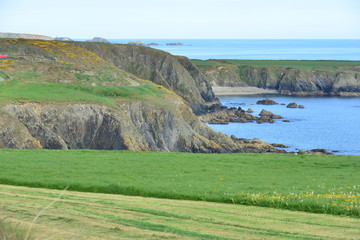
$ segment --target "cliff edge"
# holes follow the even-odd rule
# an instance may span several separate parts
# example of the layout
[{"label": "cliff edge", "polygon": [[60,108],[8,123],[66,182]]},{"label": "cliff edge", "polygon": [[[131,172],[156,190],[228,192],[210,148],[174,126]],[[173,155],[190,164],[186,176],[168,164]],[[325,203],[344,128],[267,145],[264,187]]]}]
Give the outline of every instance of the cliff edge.
[{"label": "cliff edge", "polygon": [[[188,59],[175,57],[169,54],[139,47],[96,43],[80,43],[18,39],[0,40],[0,49],[2,53],[8,55],[10,59],[0,60],[0,74],[4,79],[0,84],[0,147],[5,148],[87,149],[101,149],[147,151],[164,151],[214,153],[245,152],[281,152],[267,143],[257,140],[236,139],[214,131],[194,115],[188,104],[201,105],[216,99],[204,77]],[[146,79],[147,75],[154,78]]]},{"label": "cliff edge", "polygon": [[352,96],[360,96],[360,62],[352,61],[268,61],[252,60],[211,60],[207,61],[193,60],[196,65],[206,77],[212,86],[235,87],[253,86],[254,87],[265,88],[278,90],[281,94],[292,95],[329,95]]}]

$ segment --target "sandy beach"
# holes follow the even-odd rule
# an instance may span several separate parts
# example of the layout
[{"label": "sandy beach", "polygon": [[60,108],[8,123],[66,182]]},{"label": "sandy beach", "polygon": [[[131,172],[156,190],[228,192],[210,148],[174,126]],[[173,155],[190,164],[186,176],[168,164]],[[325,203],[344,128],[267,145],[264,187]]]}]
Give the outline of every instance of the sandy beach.
[{"label": "sandy beach", "polygon": [[216,96],[237,95],[245,95],[264,94],[276,94],[279,92],[276,90],[259,88],[255,87],[212,87],[213,91],[214,92]]}]

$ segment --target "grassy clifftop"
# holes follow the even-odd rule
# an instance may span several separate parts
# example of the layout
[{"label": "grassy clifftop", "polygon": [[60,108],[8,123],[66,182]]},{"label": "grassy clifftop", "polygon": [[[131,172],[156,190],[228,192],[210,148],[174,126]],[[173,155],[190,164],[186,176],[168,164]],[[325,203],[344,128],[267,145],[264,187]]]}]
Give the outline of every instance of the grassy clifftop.
[{"label": "grassy clifftop", "polygon": [[[215,132],[194,115],[189,106],[193,109],[215,99],[210,87],[202,74],[188,59],[182,59],[160,51],[132,46],[91,43],[81,43],[15,39],[13,40],[0,40],[0,53],[10,57],[0,60],[0,75],[4,80],[0,82],[0,148],[36,148],[59,149],[110,149],[191,152],[250,152],[279,151],[270,145],[260,141],[251,141],[235,140],[223,134]],[[148,72],[156,73],[156,78],[144,79]]]},{"label": "grassy clifftop", "polygon": [[352,95],[356,96],[360,95],[360,61],[300,61],[278,60],[209,60],[205,61],[201,60],[193,60],[192,62],[205,74],[209,82],[214,86],[226,86],[230,87],[243,86],[251,86],[275,89],[285,94],[318,94]]},{"label": "grassy clifftop", "polygon": [[213,92],[203,73],[198,70],[191,62],[190,60],[184,57],[177,57],[165,52],[147,47],[116,44],[86,43],[84,42],[76,42],[75,44],[92,52],[123,70],[131,73],[141,78],[149,80],[157,84],[162,85],[171,90],[183,98],[195,112],[200,105],[210,102],[217,102]]},{"label": "grassy clifftop", "polygon": [[338,70],[345,71],[358,71],[360,67],[360,61],[348,61],[314,60],[238,60],[232,59],[222,60],[218,59],[210,60],[197,60],[196,59],[192,60],[195,65],[200,67],[204,66],[221,65],[226,65],[231,64],[229,65],[248,66],[266,66],[294,68],[305,69],[317,70],[321,70],[338,71]]},{"label": "grassy clifftop", "polygon": [[1,100],[6,102],[17,101],[66,102],[99,103],[114,106],[113,101],[121,99],[125,101],[138,100],[149,101],[159,105],[162,102],[155,99],[160,96],[165,98],[175,96],[169,90],[137,77],[132,74],[118,68],[91,52],[85,49],[65,42],[15,39],[13,40],[0,40],[0,50],[2,54],[6,54],[10,58],[0,61],[0,76],[7,81],[1,82],[0,94]]}]

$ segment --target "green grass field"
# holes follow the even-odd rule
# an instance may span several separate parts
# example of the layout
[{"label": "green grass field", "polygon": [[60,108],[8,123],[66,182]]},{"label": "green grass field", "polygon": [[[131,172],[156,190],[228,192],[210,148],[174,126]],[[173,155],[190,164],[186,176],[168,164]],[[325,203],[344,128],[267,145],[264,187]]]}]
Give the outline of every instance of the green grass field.
[{"label": "green grass field", "polygon": [[[340,239],[359,239],[360,233],[360,219],[341,216],[308,213],[278,209],[239,205],[182,200],[174,200],[117,195],[43,189],[0,185],[0,204],[4,207],[0,208],[0,232],[2,227],[1,219],[7,219],[3,222],[12,227],[3,228],[9,237],[14,231],[22,236],[29,232],[32,239],[50,239],[54,240],[73,239],[93,240],[126,239],[170,239],[179,240],[188,239],[219,240],[242,239]],[[25,238],[6,238],[12,240]],[[38,218],[34,220],[38,214]]]},{"label": "green grass field", "polygon": [[25,82],[17,80],[0,83],[0,100],[4,98],[7,102],[12,101],[34,101],[48,103],[92,103],[116,107],[112,100],[135,101],[145,101],[152,97],[165,97],[166,92],[154,86],[153,84],[147,83],[142,86],[119,86],[115,87],[101,86],[93,87],[89,85],[81,84],[64,84],[45,82]]},{"label": "green grass field", "polygon": [[[0,60],[0,75],[5,81],[0,81],[0,105],[15,102],[24,102],[33,101],[43,103],[84,103],[106,105],[117,109],[117,102],[132,102],[141,101],[150,103],[158,106],[170,108],[173,105],[167,103],[174,101],[177,97],[174,93],[163,87],[146,80],[141,79],[112,65],[91,52],[79,47],[63,42],[58,42],[31,40],[0,40],[0,47],[10,56],[17,60]],[[34,59],[30,60],[22,59],[17,50],[18,48],[22,48],[33,55]],[[57,60],[53,60],[56,56]]]},{"label": "green grass field", "polygon": [[318,213],[325,213],[360,217],[360,156],[320,156],[265,154],[203,154],[109,151],[74,150],[66,151],[32,150],[0,150],[0,164],[2,168],[0,175],[0,183],[36,187],[62,189],[69,185],[69,190],[74,190],[88,192],[111,193],[161,198],[199,200],[280,208]]},{"label": "green grass field", "polygon": [[350,69],[355,66],[360,66],[360,61],[338,61],[320,60],[316,61],[308,60],[229,60],[231,59],[223,60],[191,60],[196,66],[223,65],[232,64],[240,66],[267,66],[286,67],[293,68],[310,69],[333,70],[346,69],[346,70]]}]

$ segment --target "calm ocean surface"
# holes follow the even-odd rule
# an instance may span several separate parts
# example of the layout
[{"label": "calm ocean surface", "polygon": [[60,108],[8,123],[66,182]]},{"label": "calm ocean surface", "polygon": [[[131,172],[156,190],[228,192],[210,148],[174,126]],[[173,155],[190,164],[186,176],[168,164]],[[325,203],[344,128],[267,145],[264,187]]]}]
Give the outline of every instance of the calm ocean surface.
[{"label": "calm ocean surface", "polygon": [[[257,115],[263,108],[281,116],[291,121],[287,123],[279,119],[273,124],[265,123],[261,124],[253,123],[231,123],[227,125],[210,125],[214,130],[222,132],[228,135],[233,135],[243,138],[257,138],[272,143],[282,143],[290,146],[289,151],[293,151],[297,148],[307,150],[318,148],[323,148],[330,151],[337,150],[339,154],[360,155],[360,98],[316,97],[300,97],[270,96],[279,103],[287,103],[294,102],[304,105],[306,109],[289,109],[282,105],[265,106],[254,103],[265,96],[230,96],[228,97],[220,97],[220,101],[225,105],[231,107],[241,107],[245,109],[251,107]],[[111,43],[127,43],[134,40],[139,40],[147,44],[154,42],[162,45],[155,48],[169,52],[175,55],[185,56],[194,59],[256,59],[279,60],[360,60],[360,40],[234,40],[184,39],[112,39]],[[188,46],[164,46],[170,42],[180,42]]]},{"label": "calm ocean surface", "polygon": [[282,120],[276,120],[274,124],[266,123],[259,124],[255,123],[231,123],[228,125],[210,125],[214,130],[222,132],[228,135],[234,135],[241,138],[258,138],[270,143],[282,143],[291,147],[286,151],[295,151],[296,148],[307,150],[318,148],[323,148],[332,151],[336,150],[341,151],[336,154],[356,155],[360,155],[360,98],[320,97],[300,97],[278,96],[266,96],[279,103],[283,103],[287,104],[293,102],[304,105],[305,109],[290,109],[283,105],[257,105],[255,101],[265,98],[265,95],[256,95],[252,96],[226,96],[219,98],[222,104],[229,107],[240,107],[245,110],[251,107],[254,111],[253,115],[258,115],[263,108],[274,113],[282,116],[291,122],[282,122]]},{"label": "calm ocean surface", "polygon": [[[251,59],[288,60],[360,60],[360,39],[352,40],[278,40],[240,39],[109,39],[110,42],[126,44],[130,41],[139,40],[146,44],[153,43],[163,44],[161,46],[152,47],[158,49],[177,55],[185,56],[192,59]],[[192,46],[165,46],[170,42],[180,42],[186,45]]]}]

